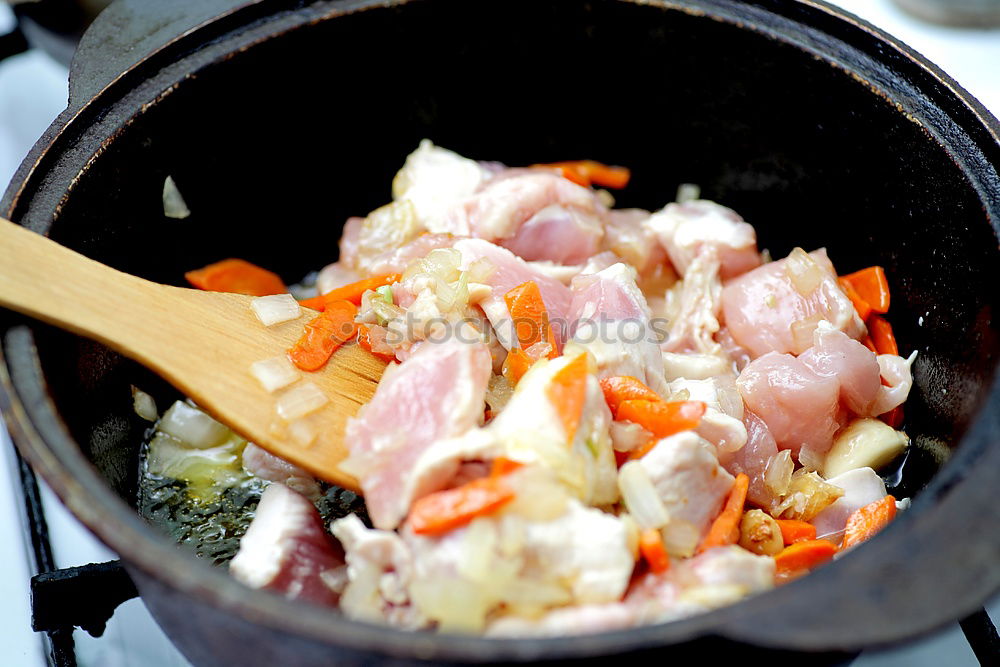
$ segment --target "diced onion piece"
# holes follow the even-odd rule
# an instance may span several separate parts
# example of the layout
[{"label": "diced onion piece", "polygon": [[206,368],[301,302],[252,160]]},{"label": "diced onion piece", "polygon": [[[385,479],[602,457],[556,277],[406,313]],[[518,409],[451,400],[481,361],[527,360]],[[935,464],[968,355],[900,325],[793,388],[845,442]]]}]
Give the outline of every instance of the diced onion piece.
[{"label": "diced onion piece", "polygon": [[168,175],[165,179],[163,187],[162,196],[163,210],[166,217],[177,219],[183,219],[189,217],[191,213],[178,188],[172,177]]},{"label": "diced onion piece", "polygon": [[870,418],[855,419],[839,433],[826,457],[823,471],[824,477],[831,478],[853,469],[868,467],[877,470],[894,459],[906,449],[908,442],[907,436],[879,420]]},{"label": "diced onion piece", "polygon": [[700,186],[689,183],[682,183],[677,187],[676,199],[677,203],[684,203],[697,200],[699,199],[701,195]]},{"label": "diced onion piece", "polygon": [[788,256],[785,265],[785,271],[791,281],[794,288],[803,296],[808,296],[818,288],[823,279],[823,272],[821,268],[813,258],[801,248],[795,247]]},{"label": "diced onion piece", "polygon": [[300,373],[291,363],[286,356],[282,355],[256,362],[251,365],[251,372],[267,392],[272,393],[293,383],[299,379]]},{"label": "diced onion piece", "polygon": [[313,443],[318,435],[318,431],[315,425],[307,419],[298,419],[289,423],[288,430],[289,436],[294,443],[301,447],[307,447]]},{"label": "diced onion piece", "polygon": [[496,271],[496,267],[492,262],[485,258],[481,258],[471,262],[466,271],[470,283],[485,283],[492,275]]},{"label": "diced onion piece", "polygon": [[831,504],[844,495],[844,490],[840,487],[827,482],[815,472],[803,468],[798,470],[793,474],[788,493],[773,510],[772,514],[788,519],[797,519],[805,521],[809,521]]},{"label": "diced onion piece", "polygon": [[638,461],[630,461],[625,463],[619,471],[618,480],[618,485],[626,508],[643,530],[650,529],[658,529],[666,525],[670,517],[649,476],[645,469]]},{"label": "diced onion piece", "polygon": [[301,312],[299,304],[291,294],[279,294],[253,298],[250,305],[258,318],[265,326],[271,326],[298,318]]},{"label": "diced onion piece", "polygon": [[280,417],[289,422],[302,418],[322,408],[329,400],[314,382],[307,381],[298,384],[279,397],[277,404],[277,411]]},{"label": "diced onion piece", "polygon": [[814,334],[821,321],[826,321],[822,314],[817,313],[802,319],[796,320],[790,325],[794,349],[793,353],[800,354],[814,345]]},{"label": "diced onion piece", "polygon": [[770,457],[765,469],[764,480],[765,484],[771,492],[777,496],[782,496],[786,494],[789,489],[794,468],[794,464],[790,450],[782,450]]},{"label": "diced onion piece", "polygon": [[623,452],[629,452],[647,443],[654,438],[653,434],[648,431],[640,425],[632,422],[617,421],[613,421],[610,427],[610,434],[613,446],[616,451]]},{"label": "diced onion piece", "polygon": [[140,390],[133,385],[131,388],[133,399],[133,407],[136,414],[143,419],[154,422],[158,419],[158,413],[154,399],[148,394]]},{"label": "diced onion piece", "polygon": [[158,430],[176,438],[188,446],[199,449],[205,449],[216,446],[229,436],[231,432],[227,427],[200,410],[182,401],[176,401],[163,416],[157,426]]},{"label": "diced onion piece", "polygon": [[701,532],[695,524],[682,519],[672,518],[661,530],[665,548],[670,556],[677,558],[687,558],[693,556],[701,538]]}]

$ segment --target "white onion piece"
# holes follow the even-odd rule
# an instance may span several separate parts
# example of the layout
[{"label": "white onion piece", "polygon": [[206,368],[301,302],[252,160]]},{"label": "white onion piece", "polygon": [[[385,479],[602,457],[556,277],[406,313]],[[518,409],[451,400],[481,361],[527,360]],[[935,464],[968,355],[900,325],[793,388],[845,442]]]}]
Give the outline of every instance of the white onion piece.
[{"label": "white onion piece", "polygon": [[176,438],[192,448],[205,449],[219,445],[231,432],[228,428],[200,410],[182,401],[176,401],[168,410],[158,424],[157,429]]},{"label": "white onion piece", "polygon": [[329,399],[314,383],[308,381],[299,384],[280,396],[277,402],[277,411],[280,417],[290,422],[301,418],[318,410],[326,404]]},{"label": "white onion piece", "polygon": [[794,468],[794,464],[790,450],[782,450],[770,457],[765,469],[764,480],[766,486],[777,496],[781,496],[787,493],[789,489]]},{"label": "white onion piece", "polygon": [[163,210],[166,217],[177,219],[183,219],[189,217],[191,212],[183,198],[172,177],[168,175],[164,182],[162,196]]},{"label": "white onion piece", "polygon": [[251,366],[251,373],[260,383],[267,392],[272,393],[293,383],[299,379],[300,374],[285,356],[277,356],[272,358],[254,362]]},{"label": "white onion piece", "polygon": [[133,399],[133,407],[136,414],[143,419],[154,422],[158,419],[158,413],[155,401],[150,395],[140,390],[133,385],[131,388]]},{"label": "white onion piece", "polygon": [[612,441],[613,447],[616,451],[623,452],[629,452],[645,444],[653,437],[652,433],[648,431],[640,425],[632,422],[617,421],[613,421],[610,427],[610,434]]},{"label": "white onion piece", "polygon": [[642,529],[658,529],[667,524],[670,517],[647,472],[638,461],[628,461],[619,469],[618,484],[624,503],[627,509]]},{"label": "white onion piece", "polygon": [[271,326],[296,319],[301,315],[300,306],[293,296],[289,294],[274,295],[252,298],[251,306],[258,319],[266,326]]},{"label": "white onion piece", "polygon": [[313,443],[318,435],[318,431],[314,424],[308,420],[304,419],[299,419],[290,423],[288,429],[288,433],[293,442],[300,447],[307,447]]},{"label": "white onion piece", "polygon": [[785,271],[796,291],[803,296],[808,296],[820,285],[823,279],[823,274],[822,270],[815,260],[801,248],[795,247],[788,256],[785,265]]},{"label": "white onion piece", "polygon": [[676,200],[677,203],[684,203],[700,199],[701,191],[699,185],[688,183],[682,183],[677,187]]},{"label": "white onion piece", "polygon": [[667,553],[671,556],[679,558],[686,558],[693,555],[701,539],[701,532],[696,525],[688,521],[676,518],[671,520],[662,528],[661,533]]},{"label": "white onion piece", "polygon": [[877,359],[880,369],[881,378],[888,382],[889,386],[881,386],[871,410],[872,415],[879,415],[889,411],[904,403],[912,386],[912,377],[910,368],[917,355],[916,350],[906,359],[896,355],[878,355]]}]

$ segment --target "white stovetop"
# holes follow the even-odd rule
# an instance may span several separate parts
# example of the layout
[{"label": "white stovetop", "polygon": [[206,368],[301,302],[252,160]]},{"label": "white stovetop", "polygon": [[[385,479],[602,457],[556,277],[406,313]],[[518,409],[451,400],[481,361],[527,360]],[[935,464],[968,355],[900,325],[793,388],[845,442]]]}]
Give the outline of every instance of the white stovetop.
[{"label": "white stovetop", "polygon": [[[887,0],[831,0],[835,3],[895,35],[939,65],[996,114],[1000,111],[1000,30],[971,31],[930,26],[905,15]],[[66,70],[40,52],[29,52],[0,63],[0,193],[5,188],[25,153],[66,103]],[[0,466],[8,472],[0,474],[0,544],[8,546],[0,552],[0,626],[4,633],[1,652],[3,665],[33,667],[45,664],[40,635],[31,632],[28,590],[29,569],[21,522],[22,509],[9,441],[0,427]],[[118,608],[103,638],[93,639],[80,630],[75,635],[80,666],[120,667],[184,667],[188,665],[153,622],[140,600],[133,600]],[[887,652],[867,652],[852,664],[857,667],[936,667],[945,663],[951,667],[972,667],[978,664],[957,624],[936,635]],[[57,566],[66,567],[115,559],[115,554],[93,538],[46,487],[42,489]],[[0,2],[0,35],[8,30],[13,21],[8,8]],[[994,619],[1000,619],[1000,598],[988,606]]]}]

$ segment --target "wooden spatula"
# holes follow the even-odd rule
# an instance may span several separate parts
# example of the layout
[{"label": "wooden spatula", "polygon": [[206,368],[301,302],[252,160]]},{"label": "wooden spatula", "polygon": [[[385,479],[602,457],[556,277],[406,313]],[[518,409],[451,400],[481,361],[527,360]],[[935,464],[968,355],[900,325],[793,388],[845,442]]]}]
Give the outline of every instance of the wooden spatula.
[{"label": "wooden spatula", "polygon": [[275,409],[276,396],[268,393],[249,371],[252,363],[283,354],[302,335],[303,325],[318,314],[305,308],[300,319],[265,328],[252,311],[249,296],[201,291],[158,284],[121,272],[87,258],[33,232],[0,218],[0,305],[98,341],[157,372],[206,411],[244,437],[322,479],[358,491],[358,481],[337,467],[348,453],[344,438],[345,423],[372,395],[386,364],[352,343],[339,349],[322,371],[304,374],[326,394],[330,402],[308,419],[313,420],[320,435],[309,447],[298,446],[284,433]]}]

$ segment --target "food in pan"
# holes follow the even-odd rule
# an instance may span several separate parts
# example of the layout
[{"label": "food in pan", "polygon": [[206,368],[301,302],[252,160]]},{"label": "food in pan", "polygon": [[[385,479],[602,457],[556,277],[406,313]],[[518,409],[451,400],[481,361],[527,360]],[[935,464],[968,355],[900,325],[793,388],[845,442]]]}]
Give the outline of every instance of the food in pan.
[{"label": "food in pan", "polygon": [[616,208],[609,190],[627,186],[629,170],[584,160],[517,168],[467,159],[425,141],[409,156],[393,182],[393,202],[344,225],[338,260],[318,273],[311,296],[296,287],[297,304],[278,276],[246,262],[230,259],[187,274],[198,288],[256,294],[255,310],[265,326],[295,318],[301,304],[321,311],[287,355],[248,368],[274,394],[290,435],[310,444],[309,416],[326,402],[308,380],[342,344],[356,344],[390,362],[373,398],[347,425],[350,456],[342,465],[361,482],[367,514],[335,517],[326,485],[243,440],[187,403],[178,402],[159,419],[146,459],[146,473],[188,503],[238,517],[209,529],[223,547],[201,551],[225,561],[250,515],[254,516],[229,569],[245,584],[340,609],[349,617],[407,628],[506,636],[575,634],[664,621],[726,605],[803,575],[850,550],[886,526],[905,502],[889,495],[877,471],[901,455],[909,441],[900,429],[914,355],[900,357],[888,320],[889,282],[879,266],[840,276],[824,249],[796,249],[778,261],[759,251],[754,227],[729,208],[700,198],[695,186],[682,186],[675,201],[654,212]]}]

